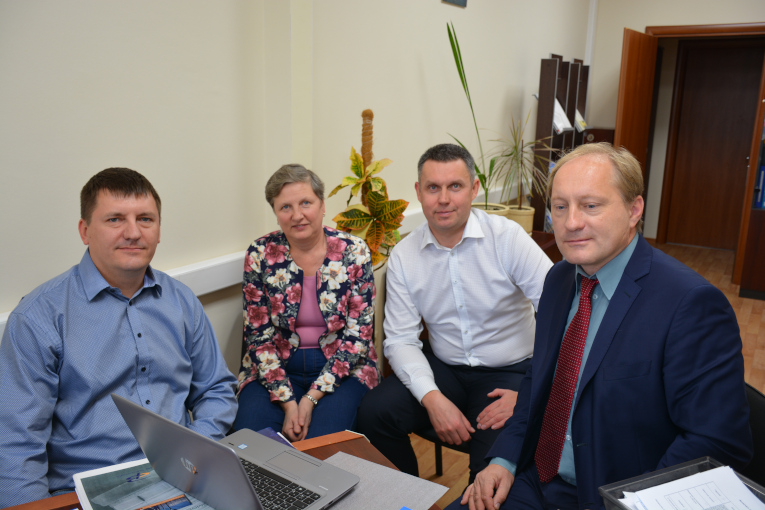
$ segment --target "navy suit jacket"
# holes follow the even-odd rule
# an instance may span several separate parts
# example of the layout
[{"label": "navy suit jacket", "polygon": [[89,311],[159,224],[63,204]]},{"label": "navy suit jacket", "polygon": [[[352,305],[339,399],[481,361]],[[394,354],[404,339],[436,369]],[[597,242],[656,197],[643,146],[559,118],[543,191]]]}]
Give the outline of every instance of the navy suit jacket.
[{"label": "navy suit jacket", "polygon": [[[748,422],[749,412],[745,391],[742,346],[736,316],[723,294],[693,270],[652,247],[640,236],[596,335],[584,369],[573,407],[572,432],[580,509],[604,507],[597,487],[707,455],[738,470],[745,466],[752,457],[752,441]],[[518,465],[518,474],[532,464],[571,304],[575,294],[575,266],[563,260],[548,272],[538,310],[533,362],[520,387],[516,409],[487,456],[504,458]]]}]

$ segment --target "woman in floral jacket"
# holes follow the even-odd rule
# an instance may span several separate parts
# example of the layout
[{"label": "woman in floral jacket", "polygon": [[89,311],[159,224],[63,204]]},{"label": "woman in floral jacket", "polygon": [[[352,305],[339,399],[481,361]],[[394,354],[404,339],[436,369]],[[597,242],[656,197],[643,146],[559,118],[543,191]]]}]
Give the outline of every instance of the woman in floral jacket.
[{"label": "woman in floral jacket", "polygon": [[324,214],[323,184],[316,174],[299,165],[285,165],[270,178],[266,186],[266,197],[274,211],[281,229],[254,241],[246,253],[243,284],[244,302],[244,339],[246,350],[239,376],[239,408],[234,427],[258,430],[269,427],[280,430],[291,440],[299,440],[355,427],[357,407],[366,392],[377,385],[379,378],[373,335],[375,289],[369,250],[363,239],[321,225]]}]

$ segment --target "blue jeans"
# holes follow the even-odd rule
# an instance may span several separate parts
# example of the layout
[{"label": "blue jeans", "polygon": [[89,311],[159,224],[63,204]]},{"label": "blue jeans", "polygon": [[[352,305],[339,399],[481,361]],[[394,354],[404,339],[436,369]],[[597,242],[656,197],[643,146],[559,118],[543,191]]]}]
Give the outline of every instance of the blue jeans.
[{"label": "blue jeans", "polygon": [[[368,390],[355,376],[349,376],[331,393],[326,393],[314,410],[306,439],[344,430],[354,430],[356,426],[356,415],[361,400]],[[268,391],[256,380],[245,386],[239,396],[239,409],[233,426],[235,430],[246,428],[257,431],[269,427],[280,433],[282,429],[285,414],[278,403],[271,403]],[[294,397],[299,401],[319,375],[327,360],[320,348],[313,349],[298,349],[290,359],[285,369],[293,389]]]}]

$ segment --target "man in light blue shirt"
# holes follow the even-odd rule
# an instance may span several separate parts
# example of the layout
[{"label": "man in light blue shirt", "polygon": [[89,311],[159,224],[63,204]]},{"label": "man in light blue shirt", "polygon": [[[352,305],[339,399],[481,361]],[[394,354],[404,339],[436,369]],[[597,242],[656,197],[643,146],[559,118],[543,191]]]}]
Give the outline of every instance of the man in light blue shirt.
[{"label": "man in light blue shirt", "polygon": [[136,171],[113,167],[95,175],[82,189],[79,234],[88,248],[79,264],[26,295],[10,315],[0,346],[0,420],[3,442],[0,452],[0,507],[20,504],[73,488],[72,474],[143,457],[142,452],[109,396],[114,392],[215,440],[226,435],[238,410],[234,393],[235,379],[225,365],[213,330],[198,299],[188,287],[149,266],[160,239],[161,200],[149,181]]}]

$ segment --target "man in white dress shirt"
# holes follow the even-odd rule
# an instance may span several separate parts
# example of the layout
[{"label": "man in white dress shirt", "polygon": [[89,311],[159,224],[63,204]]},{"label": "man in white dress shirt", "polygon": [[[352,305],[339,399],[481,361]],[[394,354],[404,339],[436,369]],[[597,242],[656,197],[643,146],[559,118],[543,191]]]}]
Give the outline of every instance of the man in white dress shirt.
[{"label": "man in white dress shirt", "polygon": [[[388,459],[404,472],[418,476],[417,460],[407,435],[432,425],[441,440],[452,445],[470,441],[470,481],[486,464],[484,457],[514,409],[519,384],[530,365],[535,331],[535,311],[551,261],[523,229],[513,221],[470,207],[479,190],[472,156],[463,147],[445,143],[428,149],[420,159],[415,189],[428,222],[415,229],[394,248],[388,263],[384,353],[395,374],[365,396],[358,413],[358,427]],[[420,336],[426,324],[431,352],[424,352]]]}]

